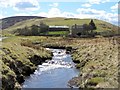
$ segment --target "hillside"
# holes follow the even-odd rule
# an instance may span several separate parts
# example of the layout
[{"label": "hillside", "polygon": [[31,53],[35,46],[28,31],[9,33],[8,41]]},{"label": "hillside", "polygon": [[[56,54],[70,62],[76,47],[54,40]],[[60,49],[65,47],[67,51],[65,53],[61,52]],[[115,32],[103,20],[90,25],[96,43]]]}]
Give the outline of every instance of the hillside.
[{"label": "hillside", "polygon": [[[62,18],[58,17],[60,18],[38,18],[28,19],[23,21],[17,22],[13,25],[5,29],[3,29],[3,35],[11,34],[12,32],[18,28],[24,28],[25,26],[29,26],[28,27],[34,24],[38,25],[38,23],[39,25],[41,21],[42,22],[48,25],[64,25],[71,26],[75,24],[77,24],[81,25],[86,23],[87,25],[89,23],[91,19],[84,19],[70,18]],[[114,25],[104,21],[96,19],[94,19],[94,21],[97,27],[97,30],[95,31],[99,32],[114,31],[116,33],[118,33],[118,27]]]},{"label": "hillside", "polygon": [[1,19],[0,22],[1,24],[2,22],[2,29],[5,29],[19,22],[30,19],[35,19],[36,18],[37,19],[44,18],[44,17],[30,16],[12,16],[14,17],[9,17]]}]

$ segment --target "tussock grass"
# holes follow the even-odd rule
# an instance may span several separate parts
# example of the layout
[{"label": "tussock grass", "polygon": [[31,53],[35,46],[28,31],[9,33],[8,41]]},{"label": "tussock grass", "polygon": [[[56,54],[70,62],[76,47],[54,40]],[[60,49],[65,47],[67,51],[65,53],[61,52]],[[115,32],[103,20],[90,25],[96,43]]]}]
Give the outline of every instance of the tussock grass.
[{"label": "tussock grass", "polygon": [[51,58],[52,56],[51,52],[48,51],[44,48],[40,46],[37,46],[32,43],[32,40],[30,40],[24,37],[10,37],[12,38],[8,38],[4,39],[1,47],[0,52],[2,56],[2,60],[0,60],[2,64],[2,84],[3,84],[2,86],[3,90],[8,90],[8,88],[11,89],[16,89],[20,88],[20,84],[24,81],[24,78],[34,72],[34,71],[37,67],[37,65],[42,63],[43,62],[47,59]]},{"label": "tussock grass", "polygon": [[[74,51],[72,55],[73,59],[74,60],[78,60],[79,62],[78,64],[77,62],[77,67],[79,67],[81,71],[82,75],[81,79],[82,79],[83,82],[80,82],[80,87],[92,87],[97,88],[95,87],[104,88],[108,88],[112,87],[117,88],[118,86],[117,76],[118,74],[118,49],[119,43],[117,42],[120,42],[118,39],[119,37],[110,38],[99,38],[93,39],[79,40],[75,43],[80,43],[77,45],[79,45],[78,49]],[[103,82],[107,82],[105,86],[101,86]],[[102,82],[98,82],[101,81],[97,78],[104,79],[104,81]],[[89,82],[89,86],[88,84]]]},{"label": "tussock grass", "polygon": [[[19,64],[21,69],[26,68],[29,70],[34,70],[36,66],[34,65],[38,63],[40,62],[36,59],[37,62],[35,63],[33,59],[30,57],[43,58],[43,57],[46,58],[51,57],[51,53],[50,52],[45,50],[42,46],[47,46],[45,45],[51,46],[49,45],[58,47],[61,46],[68,47],[72,47],[73,50],[71,51],[73,60],[76,64],[77,68],[80,68],[80,71],[81,75],[80,75],[78,80],[77,81],[77,85],[78,83],[79,87],[100,88],[117,88],[118,86],[118,65],[118,51],[120,42],[120,38],[118,37],[102,38],[104,37],[98,38],[79,38],[59,37],[49,37],[39,36],[35,36],[19,37],[15,36],[13,37],[7,38],[3,40],[3,43],[2,48],[0,51],[0,52],[3,56],[3,58],[2,62],[4,67],[6,67],[6,69],[3,69],[3,71],[8,73],[10,70],[10,73],[17,73],[9,66],[12,64],[18,63]],[[26,75],[25,71],[21,74]],[[4,74],[3,75],[5,77],[9,77]],[[6,81],[9,79],[5,79]],[[31,67],[31,69],[28,68]],[[14,78],[16,77],[15,75]],[[11,85],[13,84],[12,82]]]}]

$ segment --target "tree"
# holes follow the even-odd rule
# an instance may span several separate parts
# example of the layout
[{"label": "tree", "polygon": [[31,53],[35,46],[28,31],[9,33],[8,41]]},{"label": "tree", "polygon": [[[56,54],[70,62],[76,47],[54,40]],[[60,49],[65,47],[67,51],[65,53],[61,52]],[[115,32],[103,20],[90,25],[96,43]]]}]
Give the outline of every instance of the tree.
[{"label": "tree", "polygon": [[36,36],[40,34],[39,27],[36,25],[32,25],[31,28],[32,35],[35,35]]},{"label": "tree", "polygon": [[93,20],[92,18],[89,24],[91,30],[96,30],[97,29],[95,24]]},{"label": "tree", "polygon": [[14,32],[18,35],[23,35],[28,36],[26,35],[31,35],[31,30],[26,26],[23,28],[19,28]]},{"label": "tree", "polygon": [[26,26],[25,26],[22,31],[23,31],[23,34],[21,34],[27,36],[31,35],[31,29],[30,29]]},{"label": "tree", "polygon": [[39,26],[40,30],[39,29],[40,33],[44,33],[44,34],[48,32],[49,30],[49,26],[45,24],[42,22],[41,21]]},{"label": "tree", "polygon": [[46,32],[50,31],[49,30],[49,26],[43,23],[40,23],[39,27],[38,25],[32,25],[31,27],[27,27],[27,26],[23,28],[19,28],[13,32],[16,33],[18,35],[19,35],[32,36],[30,35],[36,36],[40,35],[42,32],[43,35],[47,33]]}]

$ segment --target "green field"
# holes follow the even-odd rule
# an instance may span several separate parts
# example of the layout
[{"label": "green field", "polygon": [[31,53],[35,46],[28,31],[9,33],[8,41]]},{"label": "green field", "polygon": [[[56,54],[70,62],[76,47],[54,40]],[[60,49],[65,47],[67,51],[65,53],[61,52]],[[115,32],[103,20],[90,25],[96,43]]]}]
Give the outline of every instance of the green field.
[{"label": "green field", "polygon": [[70,33],[67,31],[52,31],[48,32],[48,35],[68,35]]}]

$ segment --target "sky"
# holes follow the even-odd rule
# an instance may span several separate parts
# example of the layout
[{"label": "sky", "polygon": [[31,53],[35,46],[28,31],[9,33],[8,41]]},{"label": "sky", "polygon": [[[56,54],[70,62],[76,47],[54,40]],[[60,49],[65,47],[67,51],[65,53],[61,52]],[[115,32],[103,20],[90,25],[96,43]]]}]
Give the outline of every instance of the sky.
[{"label": "sky", "polygon": [[[76,18],[81,18],[79,19],[89,18],[103,20],[111,23],[114,24],[118,25],[118,17],[120,13],[120,5],[118,0],[0,0],[0,9],[1,7],[0,14],[0,18],[3,18],[13,16],[36,16],[53,17],[59,17]],[[118,7],[119,4],[119,9]]]}]

